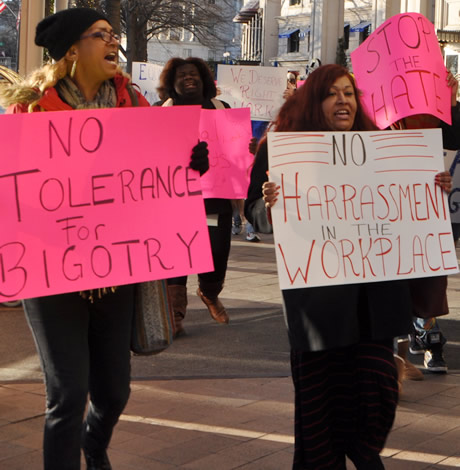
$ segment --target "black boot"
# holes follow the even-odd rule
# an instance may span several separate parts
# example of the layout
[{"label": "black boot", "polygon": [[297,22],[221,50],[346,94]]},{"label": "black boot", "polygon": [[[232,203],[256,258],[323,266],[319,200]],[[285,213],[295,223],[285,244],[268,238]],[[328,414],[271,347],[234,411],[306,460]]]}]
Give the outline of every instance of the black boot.
[{"label": "black boot", "polygon": [[93,454],[85,452],[84,450],[84,454],[87,466],[87,470],[112,470],[112,467],[108,458],[107,452],[105,450],[101,453]]}]

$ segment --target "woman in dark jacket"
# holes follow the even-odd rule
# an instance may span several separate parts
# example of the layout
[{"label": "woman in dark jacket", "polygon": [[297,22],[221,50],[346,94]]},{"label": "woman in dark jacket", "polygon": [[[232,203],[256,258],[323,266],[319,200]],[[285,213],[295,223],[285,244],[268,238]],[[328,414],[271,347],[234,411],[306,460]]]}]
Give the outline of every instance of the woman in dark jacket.
[{"label": "woman in dark jacket", "polygon": [[[295,450],[293,470],[346,470],[346,455],[359,470],[376,470],[384,468],[379,455],[393,422],[398,398],[397,374],[393,357],[393,337],[409,332],[411,324],[411,300],[407,280],[282,290],[284,307],[291,349],[291,368],[295,391]],[[346,69],[337,65],[326,65],[315,70],[300,89],[283,105],[274,124],[274,131],[365,131],[377,129],[362,108],[354,81]],[[265,203],[269,207],[276,203],[278,189],[274,183],[266,182],[268,165],[267,146],[266,141],[260,145],[252,173],[249,198],[259,197],[262,183]],[[444,173],[436,177],[438,182],[450,184],[450,178]]]},{"label": "woman in dark jacket", "polygon": [[[214,271],[198,275],[199,287],[196,293],[206,305],[212,318],[219,323],[225,324],[229,322],[229,318],[225,309],[218,297],[223,288],[230,250],[232,218],[232,207],[229,199],[211,198],[205,198],[205,203],[214,267]],[[166,64],[160,76],[160,96],[165,99],[161,106],[198,105],[205,109],[222,109],[231,107],[226,103],[216,99],[217,90],[212,73],[206,64],[202,59],[190,57],[186,59],[172,58]],[[186,313],[187,299],[187,276],[168,279],[168,289],[174,311],[176,327],[176,335],[181,335],[184,331],[182,323]]]}]

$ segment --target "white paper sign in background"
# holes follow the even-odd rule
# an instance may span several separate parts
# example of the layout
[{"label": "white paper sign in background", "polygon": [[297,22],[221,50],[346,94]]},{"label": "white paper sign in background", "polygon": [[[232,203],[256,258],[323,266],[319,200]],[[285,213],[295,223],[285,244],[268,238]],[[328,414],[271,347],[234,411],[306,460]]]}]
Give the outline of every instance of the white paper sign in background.
[{"label": "white paper sign in background", "polygon": [[271,121],[275,118],[279,109],[284,102],[283,93],[286,88],[286,80],[287,68],[234,65],[225,65],[219,64],[218,69],[217,84],[221,94],[217,97],[228,103],[233,108],[242,108],[249,107],[251,110],[251,120]]},{"label": "white paper sign in background", "polygon": [[157,88],[159,85],[159,77],[164,67],[165,66],[161,65],[143,62],[132,62],[132,82],[138,85],[143,95],[151,105],[160,100],[158,95]]},{"label": "white paper sign in background", "polygon": [[284,132],[268,134],[270,179],[280,186],[278,201],[272,209],[277,262],[281,290],[285,289],[435,276],[458,272],[458,265],[453,241],[447,196],[434,182],[435,175],[444,169],[441,129],[428,130],[353,132]]}]

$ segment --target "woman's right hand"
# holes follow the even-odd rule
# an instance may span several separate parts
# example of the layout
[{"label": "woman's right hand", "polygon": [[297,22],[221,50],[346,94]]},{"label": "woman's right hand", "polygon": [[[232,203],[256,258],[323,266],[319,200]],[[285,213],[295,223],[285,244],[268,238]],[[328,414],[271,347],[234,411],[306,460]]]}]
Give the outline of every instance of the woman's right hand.
[{"label": "woman's right hand", "polygon": [[201,140],[197,145],[193,147],[192,152],[190,163],[190,167],[195,170],[199,171],[200,177],[207,172],[209,168],[209,161],[208,154],[209,154],[207,142]]},{"label": "woman's right hand", "polygon": [[264,183],[262,187],[263,199],[267,208],[269,208],[273,207],[277,200],[279,193],[280,186],[278,186],[273,182],[268,181]]}]

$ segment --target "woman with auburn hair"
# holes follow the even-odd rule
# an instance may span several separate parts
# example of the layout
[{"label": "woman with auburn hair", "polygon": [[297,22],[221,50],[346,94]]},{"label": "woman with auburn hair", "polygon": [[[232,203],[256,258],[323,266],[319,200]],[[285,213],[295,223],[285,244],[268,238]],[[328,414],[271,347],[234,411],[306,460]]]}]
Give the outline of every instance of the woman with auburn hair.
[{"label": "woman with auburn hair", "polygon": [[[411,322],[411,301],[407,280],[393,281],[282,290],[284,309],[291,349],[291,368],[295,391],[295,449],[293,470],[345,470],[347,456],[359,470],[376,470],[385,468],[379,456],[393,423],[398,399],[397,373],[393,355],[393,337],[410,332]],[[276,131],[365,131],[378,129],[364,112],[354,80],[346,69],[337,65],[324,65],[311,73],[303,86],[285,102],[271,128]],[[268,159],[266,138],[259,147],[251,177],[251,184],[248,198],[258,198],[262,187],[264,200],[268,210],[276,203],[279,187],[267,181]],[[436,181],[447,190],[451,181],[447,173],[436,175]]]}]

